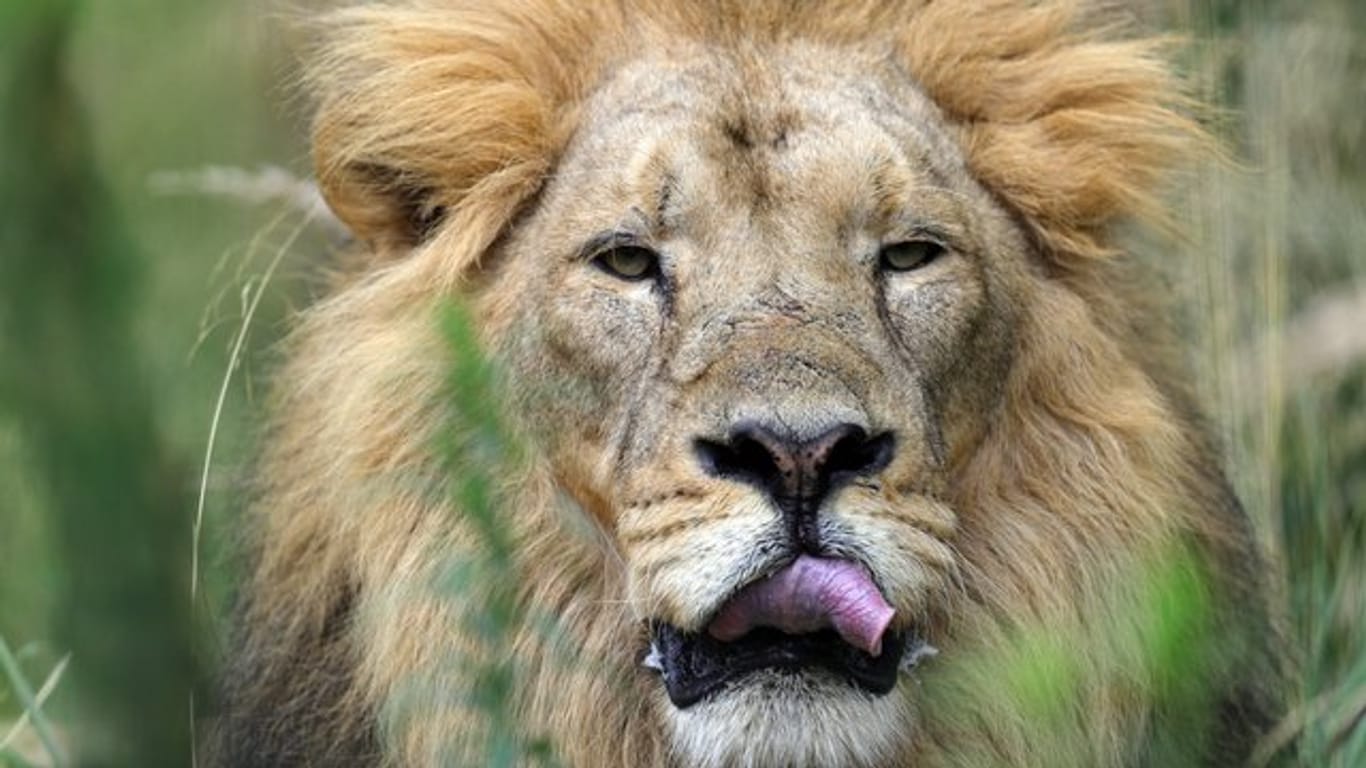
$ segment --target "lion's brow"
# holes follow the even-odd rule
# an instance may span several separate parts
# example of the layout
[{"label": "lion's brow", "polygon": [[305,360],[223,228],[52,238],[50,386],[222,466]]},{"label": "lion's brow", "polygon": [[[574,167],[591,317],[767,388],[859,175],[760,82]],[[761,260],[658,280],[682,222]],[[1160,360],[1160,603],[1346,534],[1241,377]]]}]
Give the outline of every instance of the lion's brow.
[{"label": "lion's brow", "polygon": [[587,239],[577,251],[576,258],[586,261],[612,248],[638,244],[642,241],[641,236],[635,232],[622,227],[616,227],[596,233]]}]

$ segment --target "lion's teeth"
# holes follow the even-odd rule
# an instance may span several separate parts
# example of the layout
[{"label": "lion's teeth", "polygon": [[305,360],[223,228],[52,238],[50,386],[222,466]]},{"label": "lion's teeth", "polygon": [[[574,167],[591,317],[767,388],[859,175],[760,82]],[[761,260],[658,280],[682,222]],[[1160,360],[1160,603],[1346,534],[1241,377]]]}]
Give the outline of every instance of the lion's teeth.
[{"label": "lion's teeth", "polygon": [[900,670],[907,672],[911,671],[923,661],[938,655],[938,649],[922,640],[917,640],[907,648],[900,662]]},{"label": "lion's teeth", "polygon": [[656,645],[652,643],[648,653],[642,662],[642,666],[648,669],[663,672],[664,670],[662,658]]}]

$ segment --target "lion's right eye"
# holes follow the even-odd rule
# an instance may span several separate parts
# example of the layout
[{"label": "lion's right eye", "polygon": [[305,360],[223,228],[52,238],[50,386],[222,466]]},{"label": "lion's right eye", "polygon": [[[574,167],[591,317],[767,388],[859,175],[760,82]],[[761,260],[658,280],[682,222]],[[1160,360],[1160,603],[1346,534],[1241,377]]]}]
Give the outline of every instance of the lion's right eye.
[{"label": "lion's right eye", "polygon": [[945,249],[941,244],[928,240],[914,240],[889,244],[882,248],[879,255],[881,269],[892,272],[908,272],[927,265],[942,255]]},{"label": "lion's right eye", "polygon": [[659,271],[659,260],[657,254],[645,247],[634,245],[626,245],[612,248],[599,254],[593,259],[593,263],[600,269],[618,278],[629,281],[641,281],[655,277]]}]

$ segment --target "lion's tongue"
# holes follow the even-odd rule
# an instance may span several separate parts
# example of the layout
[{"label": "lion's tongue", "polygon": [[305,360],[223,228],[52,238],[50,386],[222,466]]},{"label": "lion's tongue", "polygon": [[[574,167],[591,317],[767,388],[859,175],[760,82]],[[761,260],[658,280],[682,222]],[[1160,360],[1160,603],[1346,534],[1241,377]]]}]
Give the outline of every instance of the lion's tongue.
[{"label": "lion's tongue", "polygon": [[882,638],[894,614],[894,609],[888,605],[861,565],[847,561],[801,556],[779,572],[748,586],[724,606],[708,628],[709,633],[719,641],[728,642],[738,639],[756,627],[771,627],[788,634],[804,634],[829,627],[834,629],[845,642],[875,657],[880,655]]}]

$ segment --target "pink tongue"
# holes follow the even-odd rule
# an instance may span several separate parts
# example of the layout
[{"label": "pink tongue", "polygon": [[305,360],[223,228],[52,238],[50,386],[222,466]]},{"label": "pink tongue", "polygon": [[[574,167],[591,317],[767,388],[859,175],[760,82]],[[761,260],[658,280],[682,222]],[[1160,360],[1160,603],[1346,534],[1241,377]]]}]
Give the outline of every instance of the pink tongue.
[{"label": "pink tongue", "polygon": [[749,585],[723,607],[708,629],[712,636],[723,642],[735,641],[756,627],[771,627],[788,634],[804,634],[831,627],[848,643],[874,656],[880,655],[882,638],[895,612],[887,603],[862,567],[850,561],[817,558],[803,555],[780,571],[759,582]]}]

